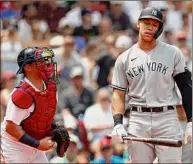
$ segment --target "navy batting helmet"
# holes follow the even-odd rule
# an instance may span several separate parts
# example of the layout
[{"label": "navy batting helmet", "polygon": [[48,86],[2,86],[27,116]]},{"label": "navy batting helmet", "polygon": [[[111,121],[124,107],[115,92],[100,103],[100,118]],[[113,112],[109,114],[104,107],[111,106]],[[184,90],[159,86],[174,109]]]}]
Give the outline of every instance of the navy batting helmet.
[{"label": "navy batting helmet", "polygon": [[27,48],[26,48],[20,52],[17,58],[17,62],[19,67],[19,71],[18,69],[17,74],[19,74],[23,73],[23,68],[25,65],[26,64],[30,63],[35,61],[35,53],[38,48],[39,47],[29,47]]},{"label": "navy batting helmet", "polygon": [[160,22],[160,26],[159,26],[158,30],[155,35],[154,38],[157,39],[162,32],[163,30],[163,16],[161,12],[161,11],[154,7],[148,7],[144,9],[143,9],[140,15],[138,20],[145,19],[149,19],[147,18],[158,20]]}]

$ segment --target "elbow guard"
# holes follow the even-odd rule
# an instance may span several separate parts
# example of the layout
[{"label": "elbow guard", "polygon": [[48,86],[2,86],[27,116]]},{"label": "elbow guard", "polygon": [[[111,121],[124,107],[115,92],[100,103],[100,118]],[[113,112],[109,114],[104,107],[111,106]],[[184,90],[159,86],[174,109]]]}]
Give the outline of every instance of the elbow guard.
[{"label": "elbow guard", "polygon": [[174,78],[174,79],[176,82],[181,94],[182,98],[182,103],[185,110],[186,115],[188,120],[190,120],[192,117],[192,87],[191,72],[186,69],[185,68],[185,72],[177,74]]}]

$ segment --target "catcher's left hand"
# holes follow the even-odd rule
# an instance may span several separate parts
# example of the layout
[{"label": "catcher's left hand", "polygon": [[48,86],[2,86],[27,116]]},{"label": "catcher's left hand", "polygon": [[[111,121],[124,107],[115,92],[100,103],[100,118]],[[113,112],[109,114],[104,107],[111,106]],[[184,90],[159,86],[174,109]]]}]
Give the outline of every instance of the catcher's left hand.
[{"label": "catcher's left hand", "polygon": [[63,157],[68,147],[70,142],[70,138],[68,133],[66,129],[65,130],[64,126],[57,126],[56,128],[52,130],[52,140],[56,142],[57,144],[57,154],[59,157]]}]

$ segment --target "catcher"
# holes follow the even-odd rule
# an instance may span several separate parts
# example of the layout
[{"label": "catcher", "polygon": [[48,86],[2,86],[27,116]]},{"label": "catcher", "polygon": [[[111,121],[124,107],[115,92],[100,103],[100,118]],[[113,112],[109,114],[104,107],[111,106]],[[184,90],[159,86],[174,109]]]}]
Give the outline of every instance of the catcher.
[{"label": "catcher", "polygon": [[17,60],[19,67],[17,74],[24,73],[24,79],[20,83],[13,91],[10,95],[9,100],[7,106],[6,115],[2,124],[1,135],[2,139],[1,146],[1,152],[4,159],[5,163],[49,163],[47,157],[46,159],[45,151],[52,149],[55,142],[57,142],[57,152],[58,156],[62,157],[67,149],[70,141],[68,133],[64,127],[56,125],[53,119],[55,114],[57,101],[57,93],[56,85],[57,81],[56,74],[56,64],[54,61],[54,55],[53,51],[47,48],[32,47],[28,47],[19,53]]}]

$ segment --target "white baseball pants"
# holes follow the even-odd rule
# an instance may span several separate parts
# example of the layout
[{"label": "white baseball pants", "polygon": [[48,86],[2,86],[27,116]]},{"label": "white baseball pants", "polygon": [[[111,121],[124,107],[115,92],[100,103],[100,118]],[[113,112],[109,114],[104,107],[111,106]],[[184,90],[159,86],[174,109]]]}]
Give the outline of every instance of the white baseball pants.
[{"label": "white baseball pants", "polygon": [[[157,138],[179,139],[182,139],[183,135],[182,130],[180,127],[180,124],[177,117],[176,110],[170,110],[158,113],[144,112],[131,111],[131,113],[129,121],[128,133],[129,133],[138,137]],[[129,152],[131,156],[131,159],[132,163],[153,163],[156,157],[158,158],[158,162],[161,163],[181,163],[182,150],[181,146],[180,148],[161,146],[139,142],[132,142],[132,144],[131,145],[129,141],[128,148]]]},{"label": "white baseball pants", "polygon": [[38,150],[29,146],[23,144],[10,138],[6,135],[7,136],[2,135],[1,138],[1,152],[4,159],[5,163],[49,163],[49,162],[45,154],[45,152]]}]

